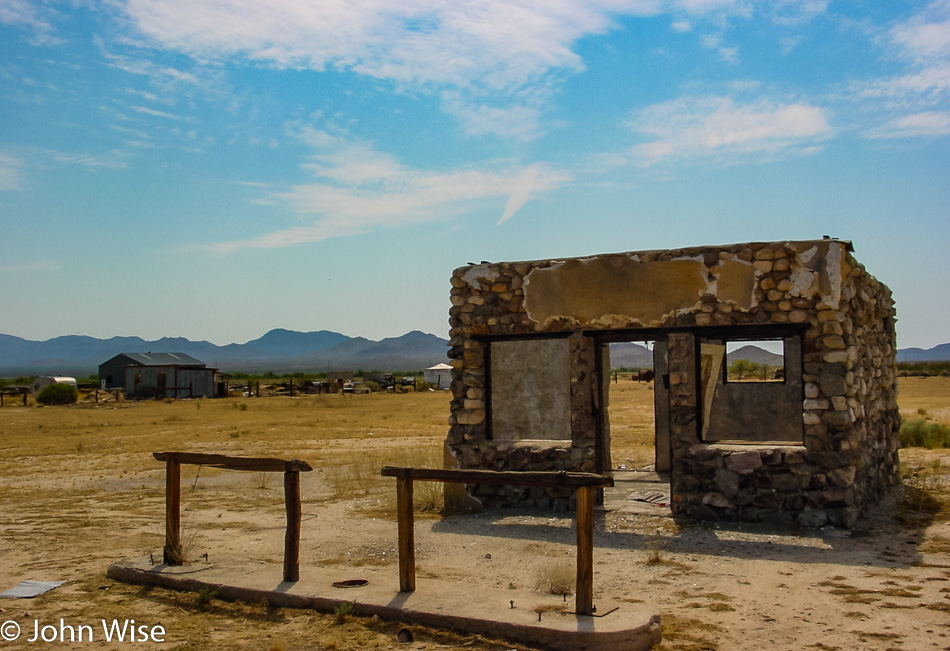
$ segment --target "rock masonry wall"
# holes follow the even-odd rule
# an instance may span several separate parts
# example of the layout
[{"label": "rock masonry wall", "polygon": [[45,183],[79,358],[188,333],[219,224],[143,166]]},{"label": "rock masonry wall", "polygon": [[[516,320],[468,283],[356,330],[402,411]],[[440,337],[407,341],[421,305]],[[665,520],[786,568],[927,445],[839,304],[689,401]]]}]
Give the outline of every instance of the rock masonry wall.
[{"label": "rock masonry wall", "polygon": [[[704,519],[795,521],[809,527],[829,523],[852,527],[862,510],[898,479],[897,434],[900,422],[896,401],[895,310],[889,289],[867,273],[851,254],[849,244],[834,239],[799,242],[750,243],[725,246],[601,255],[589,258],[473,265],[456,269],[451,277],[450,340],[452,364],[452,396],[448,447],[462,469],[599,471],[596,435],[600,396],[595,331],[648,329],[669,342],[673,513]],[[700,442],[696,337],[712,337],[722,328],[795,326],[803,339],[803,445],[717,444]],[[492,339],[555,335],[568,337],[570,354],[572,441],[503,441],[490,439],[486,353]],[[571,495],[566,491],[517,488],[475,487],[474,495],[489,505],[519,503],[546,508],[566,508]]]}]

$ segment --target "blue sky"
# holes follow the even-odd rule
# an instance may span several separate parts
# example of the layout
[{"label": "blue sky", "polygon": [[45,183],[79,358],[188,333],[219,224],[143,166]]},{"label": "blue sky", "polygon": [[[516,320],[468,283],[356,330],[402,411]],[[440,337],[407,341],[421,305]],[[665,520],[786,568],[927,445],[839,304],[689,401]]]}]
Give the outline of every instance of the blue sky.
[{"label": "blue sky", "polygon": [[853,240],[858,260],[895,292],[900,346],[930,347],[950,340],[950,283],[945,281],[950,227],[950,0],[866,2],[847,0],[483,0],[479,1],[129,0],[0,0],[0,332],[37,340],[65,334],[179,336],[221,343],[248,341],[275,327],[306,331],[326,329],[377,339],[418,329],[446,337],[450,271],[469,262],[536,259],[759,240],[814,239],[827,235]]}]

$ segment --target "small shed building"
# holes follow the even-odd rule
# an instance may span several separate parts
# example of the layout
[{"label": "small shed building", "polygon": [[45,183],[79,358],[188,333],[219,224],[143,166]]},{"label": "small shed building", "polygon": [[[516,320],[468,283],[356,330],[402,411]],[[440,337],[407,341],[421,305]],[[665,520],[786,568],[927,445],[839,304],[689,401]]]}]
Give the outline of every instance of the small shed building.
[{"label": "small shed building", "polygon": [[99,378],[103,389],[122,388],[128,396],[147,398],[160,398],[211,397],[217,395],[227,395],[226,381],[219,381],[217,369],[209,368],[202,362],[184,353],[149,353],[122,353],[99,365]]},{"label": "small shed building", "polygon": [[446,363],[441,363],[424,370],[423,378],[426,383],[436,385],[438,389],[449,388],[451,381],[451,373],[452,367]]}]

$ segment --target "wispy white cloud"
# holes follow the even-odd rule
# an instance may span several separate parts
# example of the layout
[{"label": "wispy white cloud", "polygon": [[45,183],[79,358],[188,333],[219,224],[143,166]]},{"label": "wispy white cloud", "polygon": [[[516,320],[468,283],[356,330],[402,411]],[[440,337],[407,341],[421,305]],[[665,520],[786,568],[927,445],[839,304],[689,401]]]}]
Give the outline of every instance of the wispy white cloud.
[{"label": "wispy white cloud", "polygon": [[128,153],[115,149],[99,154],[48,150],[44,152],[55,162],[66,165],[78,165],[92,170],[103,169],[109,169],[113,170],[124,169],[128,167]]},{"label": "wispy white cloud", "polygon": [[867,131],[867,137],[879,139],[888,138],[921,137],[941,137],[950,135],[950,112],[929,111],[904,116],[895,119],[880,127]]},{"label": "wispy white cloud", "polygon": [[532,165],[516,176],[512,180],[509,196],[502,215],[498,222],[499,225],[511,218],[528,202],[535,193],[552,190],[568,180],[567,175],[556,173],[542,165]]},{"label": "wispy white cloud", "polygon": [[929,4],[912,17],[893,23],[887,28],[881,41],[887,46],[894,62],[901,65],[904,69],[895,75],[851,82],[847,94],[861,102],[860,109],[869,117],[864,120],[878,123],[864,127],[864,135],[870,138],[945,136],[940,124],[940,116],[945,115],[950,107],[950,0],[939,0]]},{"label": "wispy white cloud", "polygon": [[29,29],[33,32],[35,43],[48,43],[56,40],[53,28],[49,21],[42,17],[34,4],[26,0],[3,0],[0,4],[0,23]]},{"label": "wispy white cloud", "polygon": [[636,113],[628,126],[652,140],[633,148],[632,155],[642,165],[649,166],[664,160],[713,160],[723,164],[733,164],[763,158],[814,153],[821,142],[833,133],[821,108],[805,103],[780,103],[766,99],[740,106],[730,97],[706,96],[702,97],[686,97],[652,106]]},{"label": "wispy white cloud", "polygon": [[171,66],[162,64],[158,64],[142,56],[131,56],[117,52],[98,35],[93,38],[101,54],[112,67],[127,73],[147,78],[154,88],[162,91],[162,95],[151,93],[145,94],[141,91],[129,91],[140,95],[151,101],[163,101],[168,103],[168,94],[173,95],[183,87],[196,88],[203,88],[208,85],[206,80],[200,75]]},{"label": "wispy white cloud", "polygon": [[441,95],[443,111],[458,118],[467,134],[474,136],[482,136],[492,134],[507,138],[525,141],[533,140],[543,133],[540,124],[541,112],[538,106],[511,103],[501,106],[491,106],[486,103],[478,103],[456,91],[446,91]]},{"label": "wispy white cloud", "polygon": [[52,272],[59,271],[62,265],[59,262],[46,260],[40,260],[21,264],[10,264],[0,267],[0,273],[11,274],[35,273],[42,272]]},{"label": "wispy white cloud", "polygon": [[739,63],[739,52],[737,47],[727,47],[723,45],[723,36],[716,34],[703,36],[700,40],[703,47],[714,51],[718,54],[720,59],[725,62],[735,64]]},{"label": "wispy white cloud", "polygon": [[23,185],[23,178],[22,173],[23,161],[16,156],[2,152],[0,152],[0,191],[9,191],[22,189]]},{"label": "wispy white cloud", "polygon": [[950,55],[950,0],[939,0],[927,6],[923,11],[907,20],[896,24],[890,29],[890,36],[894,43],[902,49],[905,56],[925,61],[937,59],[946,60]]},{"label": "wispy white cloud", "polygon": [[287,206],[303,223],[298,226],[278,230],[252,239],[215,243],[202,247],[220,253],[250,248],[277,248],[420,223],[436,221],[461,214],[488,201],[507,200],[500,223],[510,218],[535,194],[557,188],[570,180],[568,175],[541,163],[521,170],[507,167],[501,171],[478,169],[462,169],[437,172],[406,167],[392,156],[377,150],[369,143],[349,139],[345,134],[337,134],[307,126],[295,127],[295,135],[315,151],[304,167],[315,181],[270,194],[271,202]]},{"label": "wispy white cloud", "polygon": [[545,93],[525,95],[524,89],[555,86],[560,75],[582,71],[585,64],[572,48],[579,39],[611,30],[617,16],[651,14],[661,10],[662,0],[590,0],[584,3],[567,0],[478,0],[457,3],[440,0],[414,0],[409,2],[328,0],[317,3],[302,3],[297,0],[220,0],[211,4],[179,0],[125,0],[124,10],[143,35],[155,43],[207,61],[239,57],[271,66],[288,68],[341,69],[425,92],[449,92],[442,105],[473,135],[494,134],[522,139],[534,138],[543,132],[539,118]]},{"label": "wispy white cloud", "polygon": [[132,105],[127,108],[135,112],[156,117],[160,117],[173,120],[181,120],[183,117],[171,113],[137,105]]}]

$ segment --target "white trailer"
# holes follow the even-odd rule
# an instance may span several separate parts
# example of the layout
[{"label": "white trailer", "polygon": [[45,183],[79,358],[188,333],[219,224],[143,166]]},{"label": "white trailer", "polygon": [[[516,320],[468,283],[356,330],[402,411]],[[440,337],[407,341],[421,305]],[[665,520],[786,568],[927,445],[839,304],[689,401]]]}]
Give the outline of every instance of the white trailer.
[{"label": "white trailer", "polygon": [[32,386],[32,394],[34,398],[44,389],[51,384],[67,384],[72,386],[78,388],[77,382],[74,377],[58,376],[42,376],[34,378]]}]

